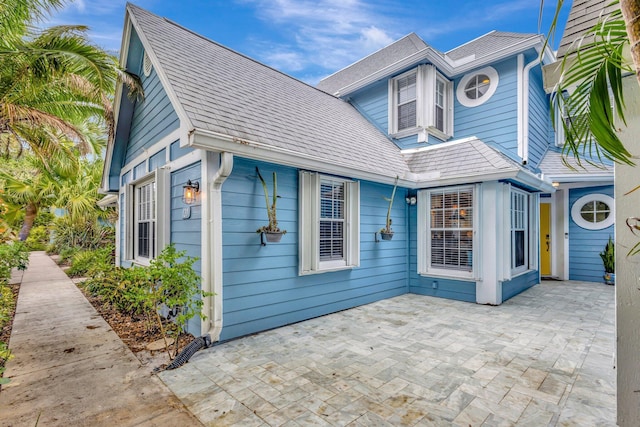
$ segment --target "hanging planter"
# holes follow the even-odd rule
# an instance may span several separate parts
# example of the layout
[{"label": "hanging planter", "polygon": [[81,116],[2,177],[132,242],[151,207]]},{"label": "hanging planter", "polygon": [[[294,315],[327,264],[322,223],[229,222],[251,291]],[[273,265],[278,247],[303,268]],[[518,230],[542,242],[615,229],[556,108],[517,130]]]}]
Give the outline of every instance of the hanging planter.
[{"label": "hanging planter", "polygon": [[[281,230],[278,226],[276,206],[278,196],[277,193],[277,177],[276,172],[273,172],[273,191],[272,200],[270,204],[268,188],[266,183],[259,171],[258,167],[256,167],[256,171],[263,187],[268,217],[268,225],[259,228],[256,233],[258,233],[265,237],[267,242],[271,242],[273,243],[280,242],[283,234],[286,234],[286,230]],[[261,242],[264,246],[264,241]]]},{"label": "hanging planter", "polygon": [[392,221],[390,214],[394,199],[397,188],[398,176],[396,176],[395,182],[392,193],[391,198],[385,198],[389,203],[386,219],[385,227],[379,230],[382,239],[387,241],[392,240],[394,232],[391,227]]}]

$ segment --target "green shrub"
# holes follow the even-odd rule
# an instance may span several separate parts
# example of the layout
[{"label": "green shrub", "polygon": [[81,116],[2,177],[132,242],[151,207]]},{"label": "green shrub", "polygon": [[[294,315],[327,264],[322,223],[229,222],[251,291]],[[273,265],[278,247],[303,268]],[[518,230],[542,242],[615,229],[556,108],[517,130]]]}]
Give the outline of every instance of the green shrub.
[{"label": "green shrub", "polygon": [[95,250],[87,250],[76,252],[71,258],[71,267],[67,270],[67,274],[73,277],[82,276],[88,273],[90,274],[94,271],[96,272],[107,269],[113,268],[114,260],[113,254],[114,250],[113,246],[109,246]]},{"label": "green shrub", "polygon": [[28,237],[25,242],[25,243],[29,251],[40,251],[45,250],[47,245],[49,242],[49,231],[48,227],[43,225],[39,225],[32,228]]},{"label": "green shrub", "polygon": [[6,283],[11,276],[11,272],[12,268],[17,268],[20,270],[26,269],[28,262],[29,253],[25,245],[19,242],[13,242],[0,245],[0,283]]},{"label": "green shrub", "polygon": [[[145,315],[150,324],[154,322],[164,336],[173,336],[175,340],[174,354],[179,346],[178,340],[179,334],[185,330],[188,320],[197,315],[206,318],[202,313],[203,297],[213,295],[200,290],[200,278],[192,267],[198,258],[187,257],[185,251],[176,251],[175,246],[171,245],[165,248],[156,259],[152,260],[149,266],[136,266],[129,268],[111,267],[105,263],[102,267],[91,270],[90,278],[81,285],[92,295],[100,296],[103,301],[110,304],[119,310],[128,313]],[[160,314],[164,307],[176,313],[171,322],[163,321]],[[171,352],[167,348],[168,354],[172,357]]]},{"label": "green shrub", "polygon": [[96,219],[88,219],[82,222],[75,222],[66,216],[55,219],[53,230],[53,241],[50,248],[52,252],[62,254],[63,250],[71,248],[92,250],[101,248],[109,245],[113,245],[115,241],[115,229],[113,226],[100,224]]},{"label": "green shrub", "polygon": [[60,258],[58,262],[60,263],[64,263],[70,261],[73,257],[74,255],[80,251],[80,249],[75,247],[64,247],[59,253]]}]

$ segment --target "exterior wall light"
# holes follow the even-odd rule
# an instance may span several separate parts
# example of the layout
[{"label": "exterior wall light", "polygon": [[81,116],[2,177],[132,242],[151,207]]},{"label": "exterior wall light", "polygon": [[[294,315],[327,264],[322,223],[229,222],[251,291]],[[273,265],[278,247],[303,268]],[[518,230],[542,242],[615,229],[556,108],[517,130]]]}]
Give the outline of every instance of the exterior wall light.
[{"label": "exterior wall light", "polygon": [[415,205],[417,202],[417,200],[416,196],[409,196],[405,198],[406,203],[409,205]]},{"label": "exterior wall light", "polygon": [[197,193],[199,193],[199,182],[197,181],[192,182],[191,180],[188,180],[186,185],[183,186],[183,197],[182,199],[185,204],[190,205],[195,203],[197,197]]},{"label": "exterior wall light", "polygon": [[552,186],[555,188],[558,188],[560,185],[560,183],[558,182],[552,182]]}]

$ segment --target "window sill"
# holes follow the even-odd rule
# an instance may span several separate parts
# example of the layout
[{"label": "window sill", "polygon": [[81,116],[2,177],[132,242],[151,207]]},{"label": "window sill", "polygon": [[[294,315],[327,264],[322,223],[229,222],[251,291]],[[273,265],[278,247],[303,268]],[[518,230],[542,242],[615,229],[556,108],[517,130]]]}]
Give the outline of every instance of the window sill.
[{"label": "window sill", "polygon": [[145,267],[150,266],[150,263],[151,259],[128,259],[124,261],[131,263],[131,266],[140,266]]},{"label": "window sill", "polygon": [[438,139],[443,140],[441,141],[446,141],[452,137],[452,135],[448,135],[448,134],[443,132],[436,128],[432,127],[427,127],[426,129],[427,133],[428,133]]},{"label": "window sill", "polygon": [[511,272],[511,276],[509,280],[513,280],[514,279],[532,272],[537,270],[535,270],[530,268],[529,269],[513,271]]},{"label": "window sill", "polygon": [[414,128],[409,128],[389,134],[390,137],[394,139],[399,139],[410,136],[419,134],[423,129],[419,127],[412,127]]},{"label": "window sill", "polygon": [[351,265],[346,265],[344,266],[336,267],[320,269],[318,270],[313,270],[301,271],[299,272],[299,276],[303,276],[317,274],[347,270],[350,270],[358,267],[359,266]]},{"label": "window sill", "polygon": [[423,277],[449,279],[463,281],[476,282],[479,278],[473,277],[473,273],[465,274],[466,273],[459,274],[447,272],[441,270],[437,270],[439,271],[435,271],[419,272],[418,274]]}]

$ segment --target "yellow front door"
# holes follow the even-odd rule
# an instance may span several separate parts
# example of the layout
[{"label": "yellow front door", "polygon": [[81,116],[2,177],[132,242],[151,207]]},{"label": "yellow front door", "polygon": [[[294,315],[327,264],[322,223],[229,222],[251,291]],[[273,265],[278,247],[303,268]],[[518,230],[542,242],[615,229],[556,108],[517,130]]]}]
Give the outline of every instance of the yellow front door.
[{"label": "yellow front door", "polygon": [[541,268],[540,274],[543,276],[551,276],[551,205],[547,203],[541,203],[540,206],[540,270]]}]

